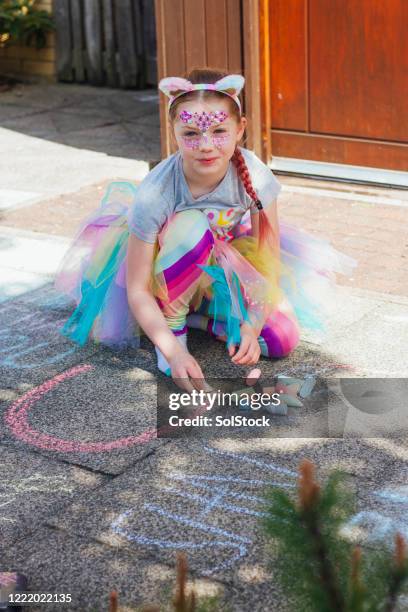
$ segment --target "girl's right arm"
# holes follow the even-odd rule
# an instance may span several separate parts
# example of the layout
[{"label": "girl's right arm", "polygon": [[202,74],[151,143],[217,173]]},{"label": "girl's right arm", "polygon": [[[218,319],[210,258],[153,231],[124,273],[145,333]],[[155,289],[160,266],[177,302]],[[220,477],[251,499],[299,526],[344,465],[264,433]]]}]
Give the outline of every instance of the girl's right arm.
[{"label": "girl's right arm", "polygon": [[[173,377],[177,385],[190,392],[195,388],[204,390],[204,377],[199,365],[192,355],[183,348],[170,330],[164,317],[150,289],[150,280],[152,271],[154,251],[154,245],[139,239],[132,233],[129,237],[127,257],[127,291],[129,306],[135,318],[153,344],[157,346],[169,363]],[[192,384],[188,377],[195,379]]]}]

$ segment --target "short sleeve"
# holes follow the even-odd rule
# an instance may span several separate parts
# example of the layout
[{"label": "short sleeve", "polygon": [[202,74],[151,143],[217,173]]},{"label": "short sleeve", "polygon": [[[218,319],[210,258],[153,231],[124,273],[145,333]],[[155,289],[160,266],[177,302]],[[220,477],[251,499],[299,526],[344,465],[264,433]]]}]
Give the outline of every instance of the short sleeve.
[{"label": "short sleeve", "polygon": [[161,194],[157,193],[157,189],[151,188],[140,185],[136,192],[132,206],[130,207],[127,220],[130,232],[136,235],[137,238],[149,243],[155,243],[157,236],[164,225],[168,217],[168,203]]},{"label": "short sleeve", "polygon": [[[242,150],[254,188],[264,208],[266,208],[276,199],[282,188],[281,184],[276,178],[269,167],[263,162],[252,152],[248,150]],[[256,208],[253,212],[257,212]]]}]

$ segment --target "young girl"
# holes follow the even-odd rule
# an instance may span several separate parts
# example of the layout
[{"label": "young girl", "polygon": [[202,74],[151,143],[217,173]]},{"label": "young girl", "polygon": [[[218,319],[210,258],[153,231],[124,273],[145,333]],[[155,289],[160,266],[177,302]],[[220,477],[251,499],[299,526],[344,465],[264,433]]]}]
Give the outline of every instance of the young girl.
[{"label": "young girl", "polygon": [[241,111],[240,92],[244,84],[244,77],[206,69],[194,69],[185,78],[171,77],[160,80],[159,88],[168,98],[168,118],[178,151],[159,163],[137,187],[125,182],[110,184],[99,211],[86,220],[65,259],[56,281],[56,287],[75,299],[77,307],[63,329],[64,334],[82,345],[90,334],[96,341],[115,346],[138,346],[141,328],[155,346],[159,370],[174,378],[179,386],[191,390],[204,379],[200,365],[187,349],[187,327],[198,328],[225,342],[232,361],[238,365],[255,365],[261,356],[272,358],[287,356],[298,345],[301,328],[323,328],[322,305],[333,287],[334,272],[349,273],[354,261],[337,252],[327,243],[287,225],[277,226],[277,199],[281,186],[268,167],[252,152],[239,146],[247,122]]}]

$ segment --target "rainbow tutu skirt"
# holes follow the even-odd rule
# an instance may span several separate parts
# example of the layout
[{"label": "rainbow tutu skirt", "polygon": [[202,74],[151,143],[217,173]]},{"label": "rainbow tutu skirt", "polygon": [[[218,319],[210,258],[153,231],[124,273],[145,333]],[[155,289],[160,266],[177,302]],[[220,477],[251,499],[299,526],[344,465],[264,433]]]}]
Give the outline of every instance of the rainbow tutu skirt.
[{"label": "rainbow tutu skirt", "polygon": [[[249,318],[249,312],[254,312],[259,322],[279,314],[280,309],[293,312],[301,329],[324,332],[326,322],[335,303],[336,274],[350,275],[356,265],[355,260],[335,250],[328,241],[313,236],[285,223],[279,225],[280,250],[278,259],[267,253],[259,253],[255,247],[255,239],[248,234],[251,225],[248,212],[234,230],[235,239],[229,242],[214,237],[214,254],[209,267],[203,267],[207,279],[196,303],[198,307],[202,296],[218,296],[218,306],[214,319],[234,321],[236,326],[231,325],[231,341],[239,341],[239,323]],[[66,254],[55,279],[55,286],[58,291],[70,297],[75,305],[74,310],[62,329],[62,333],[83,346],[89,338],[115,348],[138,347],[143,333],[128,305],[126,282],[127,247],[129,236],[128,216],[138,187],[129,182],[114,182],[109,185],[98,209],[84,221]],[[164,283],[159,277],[154,279],[158,297],[167,293]],[[155,248],[156,255],[160,248],[160,235]]]}]

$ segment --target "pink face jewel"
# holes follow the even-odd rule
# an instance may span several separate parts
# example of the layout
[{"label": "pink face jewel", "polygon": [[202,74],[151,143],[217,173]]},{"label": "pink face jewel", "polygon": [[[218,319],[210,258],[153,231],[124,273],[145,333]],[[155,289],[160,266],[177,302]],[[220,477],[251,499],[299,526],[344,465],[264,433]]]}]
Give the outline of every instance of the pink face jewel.
[{"label": "pink face jewel", "polygon": [[[180,120],[187,125],[191,125],[199,129],[203,133],[200,135],[196,134],[186,135],[182,137],[184,143],[187,149],[196,150],[200,147],[201,138],[205,139],[207,145],[209,136],[206,133],[212,125],[218,126],[229,117],[228,113],[220,110],[208,113],[204,111],[201,113],[190,113],[189,111],[183,110],[179,115]],[[230,138],[230,134],[220,134],[212,133],[212,144],[217,148],[223,148]]]},{"label": "pink face jewel", "polygon": [[[205,143],[208,144],[209,138],[204,132],[201,137],[197,135],[191,136],[186,136],[182,137],[183,142],[186,147],[191,150],[198,150],[200,146],[201,139],[203,138]],[[226,143],[231,139],[229,134],[216,135],[218,134],[213,134],[211,138],[214,146],[219,149],[226,145]]]},{"label": "pink face jewel", "polygon": [[207,131],[211,125],[218,125],[224,121],[228,118],[228,113],[220,110],[213,112],[208,113],[204,111],[201,113],[191,113],[185,110],[179,114],[179,117],[184,124],[190,125],[194,124],[198,129],[203,132]]},{"label": "pink face jewel", "polygon": [[196,136],[194,137],[189,137],[187,136],[182,138],[183,142],[187,149],[196,150],[199,148],[201,138]]},{"label": "pink face jewel", "polygon": [[218,135],[214,134],[212,138],[214,146],[217,148],[220,148],[224,146],[228,142],[230,138],[230,134],[222,134]]}]

